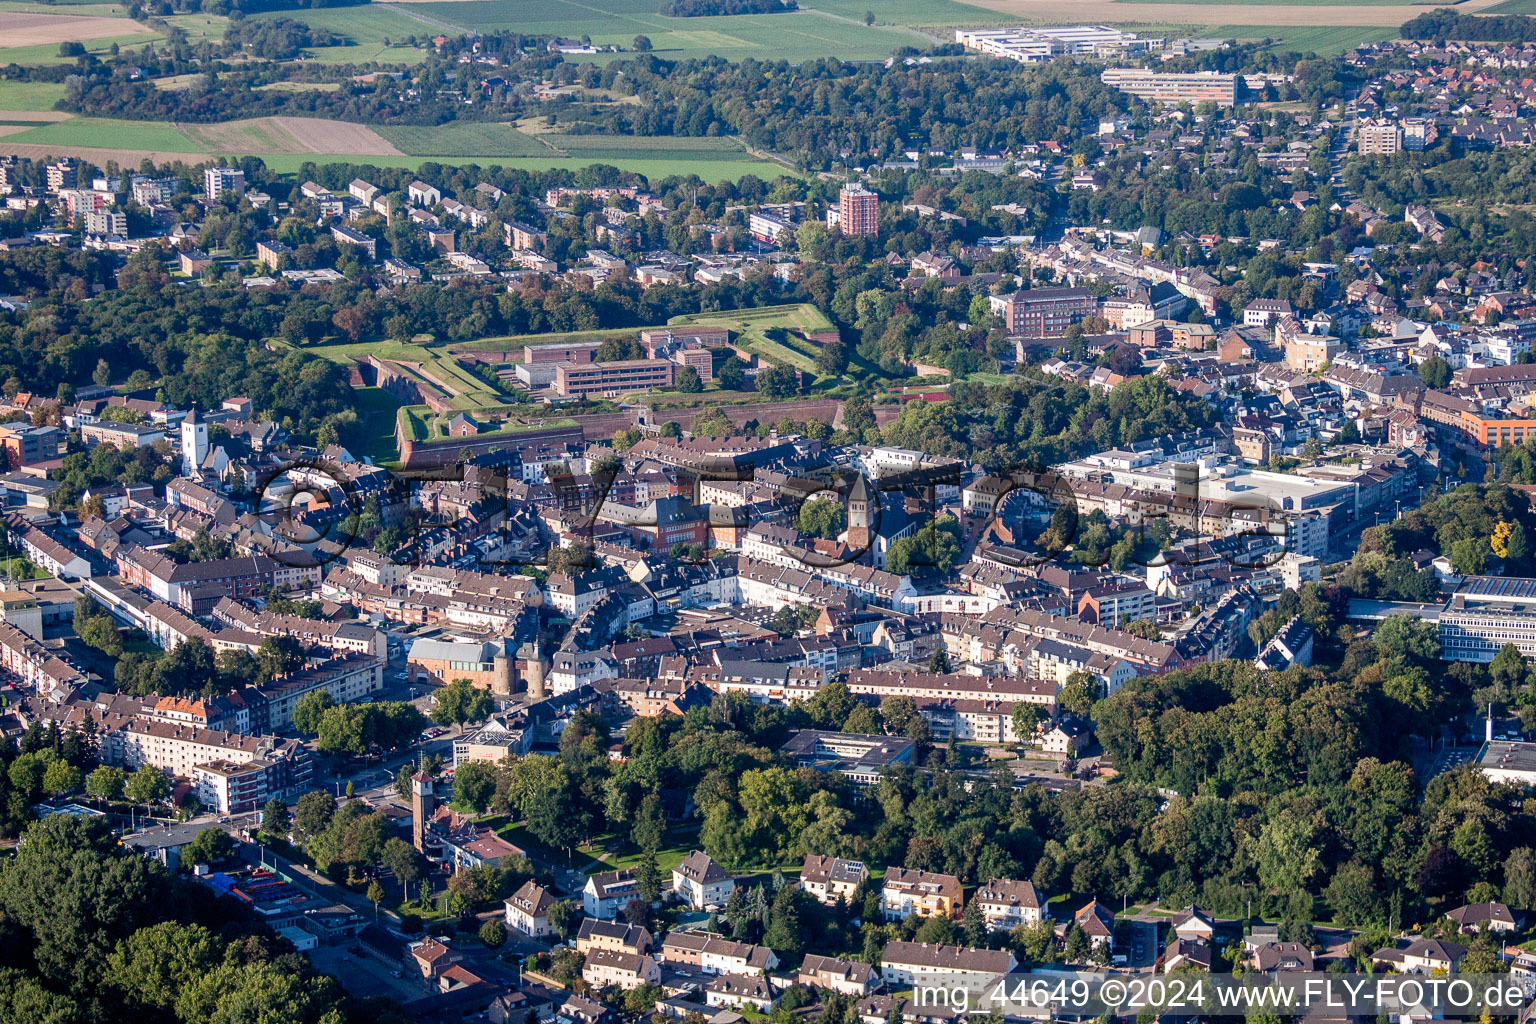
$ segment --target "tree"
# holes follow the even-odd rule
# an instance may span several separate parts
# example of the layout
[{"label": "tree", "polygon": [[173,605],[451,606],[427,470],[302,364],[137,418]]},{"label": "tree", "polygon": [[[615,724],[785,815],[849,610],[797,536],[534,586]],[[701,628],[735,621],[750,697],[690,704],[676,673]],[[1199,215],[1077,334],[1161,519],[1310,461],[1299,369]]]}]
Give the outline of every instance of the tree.
[{"label": "tree", "polygon": [[563,940],[568,938],[576,928],[580,915],[580,908],[569,900],[560,900],[555,902],[550,906],[547,916],[550,925]]},{"label": "tree", "polygon": [[286,803],[278,797],[272,797],[264,806],[262,817],[262,830],[270,836],[279,837],[286,837],[291,829],[292,819]]},{"label": "tree", "polygon": [[98,615],[86,618],[80,622],[77,631],[80,639],[90,646],[114,658],[123,654],[123,645],[121,635],[114,621],[108,615]]},{"label": "tree", "polygon": [[1091,944],[1084,932],[1074,923],[1069,929],[1067,933],[1064,952],[1066,960],[1070,963],[1081,963],[1086,961],[1090,952]]},{"label": "tree", "polygon": [[1434,389],[1442,389],[1450,382],[1452,371],[1449,363],[1437,355],[1427,359],[1418,366],[1419,375],[1428,387]]},{"label": "tree", "polygon": [[1082,716],[1087,714],[1095,701],[1099,699],[1101,692],[1101,687],[1088,673],[1079,671],[1070,674],[1058,694],[1058,707],[1070,714]]},{"label": "tree", "polygon": [[678,371],[674,381],[673,390],[683,393],[694,394],[701,393],[704,389],[701,377],[694,368],[685,366]]},{"label": "tree", "polygon": [[797,519],[797,527],[802,536],[832,540],[837,538],[847,526],[847,509],[841,502],[831,498],[812,498],[801,505]]},{"label": "tree", "polygon": [[651,920],[651,904],[643,898],[637,896],[627,900],[623,910],[623,915],[627,923],[639,927],[649,927]]},{"label": "tree", "polygon": [[124,790],[127,797],[135,803],[147,805],[165,799],[172,792],[171,779],[159,768],[147,764],[142,766],[126,779]]},{"label": "tree", "polygon": [[755,386],[757,391],[773,399],[787,399],[799,394],[799,374],[790,366],[774,366],[760,371],[756,377]]},{"label": "tree", "polygon": [[444,726],[483,721],[495,710],[495,702],[489,691],[476,688],[468,679],[456,679],[435,692],[431,715],[433,723]]},{"label": "tree", "polygon": [[1041,707],[1033,703],[1025,701],[1019,701],[1014,704],[1011,714],[1011,723],[1014,731],[1021,743],[1027,743],[1031,740],[1042,717]]},{"label": "tree", "polygon": [[199,831],[183,852],[184,862],[192,864],[216,864],[225,861],[234,853],[236,845],[232,837],[220,827],[211,826]]},{"label": "tree", "polygon": [[944,674],[951,672],[951,666],[946,647],[941,644],[934,648],[928,664],[928,670],[932,673]]},{"label": "tree", "polygon": [[52,796],[61,796],[78,790],[83,782],[83,773],[79,768],[60,758],[49,763],[44,773],[42,783],[43,790]]},{"label": "tree", "polygon": [[292,829],[298,842],[304,843],[325,831],[337,809],[336,801],[328,792],[317,790],[301,795],[295,806]]},{"label": "tree", "polygon": [[93,770],[86,779],[85,786],[87,793],[98,800],[107,801],[118,799],[123,795],[127,775],[121,768],[104,765]]},{"label": "tree", "polygon": [[1452,544],[1449,556],[1452,563],[1457,572],[1462,575],[1479,575],[1484,572],[1489,548],[1488,540],[1483,537],[1468,537],[1456,541]]},{"label": "tree", "polygon": [[402,902],[406,899],[410,884],[423,876],[425,869],[423,857],[412,845],[399,838],[391,838],[385,842],[380,855],[380,861],[402,886]]},{"label": "tree", "polygon": [[318,734],[325,711],[335,706],[336,702],[328,690],[318,689],[305,694],[294,704],[291,716],[294,728],[303,734],[312,736]]},{"label": "tree", "polygon": [[260,680],[264,682],[289,674],[303,667],[306,660],[304,649],[297,639],[289,636],[273,636],[263,640],[255,654]]},{"label": "tree", "polygon": [[379,904],[386,898],[386,894],[382,886],[379,881],[375,879],[369,885],[364,896],[374,905],[376,920],[377,918]]},{"label": "tree", "polygon": [[1513,907],[1525,908],[1536,905],[1536,857],[1530,847],[1520,847],[1513,850],[1505,860],[1503,866],[1504,885],[1503,901]]},{"label": "tree", "polygon": [[915,536],[899,538],[891,544],[887,554],[887,570],[899,576],[941,574],[949,572],[961,554],[959,525],[953,516],[946,514],[924,525]]},{"label": "tree", "polygon": [[636,877],[637,893],[649,903],[655,903],[660,897],[662,889],[662,881],[654,849],[646,849],[636,869]]},{"label": "tree", "polygon": [[876,19],[874,13],[871,11],[866,11],[864,17],[864,22],[866,26],[873,26]]},{"label": "tree", "polygon": [[841,374],[847,369],[850,358],[849,350],[841,341],[829,341],[823,345],[817,355],[814,365],[819,373],[833,376]]},{"label": "tree", "polygon": [[646,35],[636,35],[632,42],[632,49],[636,52],[645,53],[652,51],[652,42]]},{"label": "tree", "polygon": [[487,947],[493,949],[500,948],[507,941],[507,930],[505,924],[501,921],[494,918],[485,922],[479,929],[479,939]]},{"label": "tree", "polygon": [[737,355],[732,355],[723,361],[715,375],[715,380],[723,390],[741,391],[745,382],[745,364]]},{"label": "tree", "polygon": [[453,808],[461,812],[484,813],[490,804],[498,783],[498,773],[494,764],[485,760],[470,760],[459,766],[453,778]]}]

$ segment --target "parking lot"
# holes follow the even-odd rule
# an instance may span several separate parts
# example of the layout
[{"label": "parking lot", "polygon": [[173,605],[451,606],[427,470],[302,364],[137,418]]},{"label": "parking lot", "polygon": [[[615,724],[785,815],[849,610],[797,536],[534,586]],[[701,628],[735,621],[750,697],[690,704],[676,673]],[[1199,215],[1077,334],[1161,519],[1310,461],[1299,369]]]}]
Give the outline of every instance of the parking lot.
[{"label": "parking lot", "polygon": [[[401,964],[390,964],[369,949],[354,945],[321,945],[307,953],[318,970],[340,979],[343,985],[352,995],[360,997],[386,995],[404,1003],[428,993],[415,979],[405,975]],[[363,956],[350,951],[354,948],[363,950]]]}]

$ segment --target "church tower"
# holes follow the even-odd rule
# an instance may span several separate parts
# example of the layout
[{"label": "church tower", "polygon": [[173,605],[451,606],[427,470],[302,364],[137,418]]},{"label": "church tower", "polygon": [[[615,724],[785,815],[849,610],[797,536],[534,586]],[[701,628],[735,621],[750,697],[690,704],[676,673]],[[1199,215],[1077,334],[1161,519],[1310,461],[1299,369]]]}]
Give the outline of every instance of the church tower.
[{"label": "church tower", "polygon": [[411,780],[413,844],[418,851],[426,853],[427,827],[436,807],[433,778],[422,769],[413,775]]},{"label": "church tower", "polygon": [[182,476],[191,479],[197,479],[197,472],[209,450],[207,426],[198,416],[195,406],[180,424],[180,435],[182,458]]},{"label": "church tower", "polygon": [[849,492],[848,499],[848,526],[846,534],[846,542],[849,548],[862,552],[871,546],[872,536],[870,526],[870,504],[871,498],[868,485],[863,475],[859,474]]}]

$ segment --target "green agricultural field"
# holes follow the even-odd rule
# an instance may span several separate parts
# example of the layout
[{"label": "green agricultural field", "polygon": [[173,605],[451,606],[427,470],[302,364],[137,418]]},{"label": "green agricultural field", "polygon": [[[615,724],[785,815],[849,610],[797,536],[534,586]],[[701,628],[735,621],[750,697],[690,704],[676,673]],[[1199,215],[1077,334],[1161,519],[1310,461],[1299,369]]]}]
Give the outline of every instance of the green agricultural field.
[{"label": "green agricultural field", "polygon": [[918,28],[940,28],[975,27],[990,25],[1015,25],[1020,22],[1016,16],[972,6],[952,0],[802,0],[799,5],[802,9],[818,11],[862,22],[866,12],[875,14],[876,26],[900,26]]},{"label": "green agricultural field", "polygon": [[[0,66],[14,63],[23,66],[66,63],[73,64],[79,58],[58,56],[59,43],[0,48]],[[139,33],[81,41],[89,54],[104,58],[109,54],[111,45],[115,43],[123,49],[142,46],[147,43],[162,44],[163,36]],[[125,21],[125,25],[133,23]]]},{"label": "green agricultural field", "polygon": [[[780,14],[685,18],[670,18],[659,15],[659,0],[465,0],[400,7],[437,20],[480,31],[507,30],[568,37],[590,36],[597,45],[616,45],[627,49],[637,33],[650,37],[656,54],[669,58],[717,55],[731,59],[755,58],[800,61],[831,55],[848,60],[882,60],[899,47],[924,44],[930,40],[908,29],[863,25],[861,13],[853,20],[813,9]],[[607,61],[616,54],[581,55],[580,60]]]},{"label": "green agricultural field", "polygon": [[64,97],[65,88],[62,83],[11,81],[0,81],[0,110],[13,111],[47,111],[52,109],[55,103]]},{"label": "green agricultural field", "polygon": [[[1209,30],[1197,29],[1202,35],[1243,40],[1275,39],[1277,48],[1302,52],[1315,52],[1322,56],[1335,55],[1363,44],[1395,38],[1399,33],[1392,27],[1352,26],[1308,27],[1251,25],[1223,25]],[[1406,14],[1405,21],[1414,15]]]},{"label": "green agricultural field", "polygon": [[200,154],[202,150],[181,130],[166,122],[141,122],[102,118],[76,117],[5,136],[6,143],[162,151],[174,153]]},{"label": "green agricultural field", "polygon": [[697,156],[709,161],[732,160],[757,160],[741,144],[730,138],[719,137],[566,135],[547,134],[538,137],[575,160],[605,162],[627,161],[632,158],[650,158],[671,159]]},{"label": "green agricultural field", "polygon": [[288,10],[257,15],[253,17],[281,17],[324,29],[344,37],[350,45],[318,48],[312,51],[314,60],[324,63],[361,63],[371,61],[388,64],[414,64],[421,60],[425,50],[404,45],[407,37],[428,38],[440,31],[432,26],[412,18],[389,4],[368,4],[361,6]]},{"label": "green agricultural field", "polygon": [[534,137],[524,134],[511,125],[502,123],[457,122],[439,126],[418,126],[384,125],[374,130],[402,152],[420,157],[558,157],[550,147]]},{"label": "green agricultural field", "polygon": [[1506,0],[1492,7],[1485,8],[1479,13],[1492,14],[1513,14],[1536,15],[1536,0]]},{"label": "green agricultural field", "polygon": [[189,43],[194,45],[203,41],[221,42],[229,24],[227,17],[207,14],[170,15],[162,20],[186,33]]}]

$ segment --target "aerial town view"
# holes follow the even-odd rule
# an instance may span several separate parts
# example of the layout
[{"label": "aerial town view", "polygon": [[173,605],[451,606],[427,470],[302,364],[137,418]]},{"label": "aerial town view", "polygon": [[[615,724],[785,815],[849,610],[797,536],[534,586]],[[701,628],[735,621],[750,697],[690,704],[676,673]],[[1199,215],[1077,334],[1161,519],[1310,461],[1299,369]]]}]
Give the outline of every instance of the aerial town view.
[{"label": "aerial town view", "polygon": [[1536,0],[136,0],[0,1],[0,1024],[961,1024],[1183,1024],[1244,1017],[1263,1024],[1536,1022]]}]

